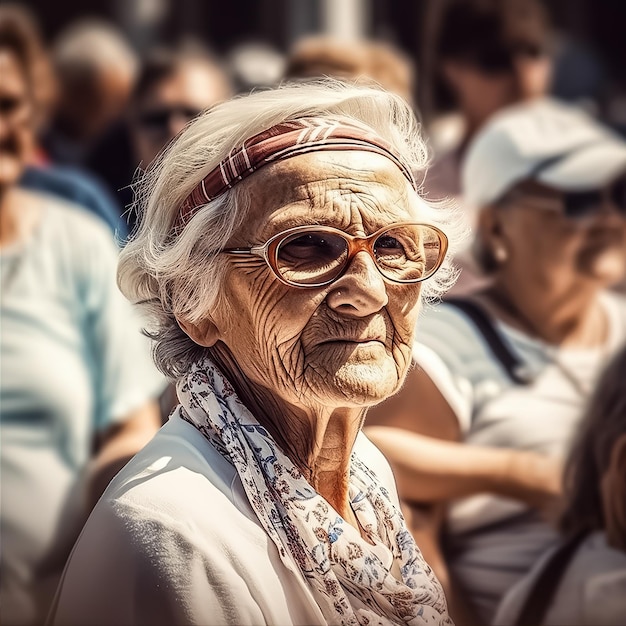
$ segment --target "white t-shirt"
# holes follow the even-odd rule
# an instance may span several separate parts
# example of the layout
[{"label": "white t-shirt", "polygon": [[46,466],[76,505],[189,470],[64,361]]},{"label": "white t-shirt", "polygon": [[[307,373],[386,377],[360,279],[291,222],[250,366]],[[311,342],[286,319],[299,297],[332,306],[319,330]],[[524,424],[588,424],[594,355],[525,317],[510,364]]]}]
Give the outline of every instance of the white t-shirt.
[{"label": "white t-shirt", "polygon": [[41,219],[28,241],[0,253],[2,284],[0,347],[2,356],[0,421],[1,529],[2,553],[0,591],[1,623],[19,624],[38,623],[44,617],[68,555],[86,517],[82,486],[83,470],[91,454],[95,436],[161,392],[167,383],[151,362],[149,341],[140,332],[140,319],[115,285],[118,249],[107,226],[83,209],[41,195]]},{"label": "white t-shirt", "polygon": [[[57,626],[79,626],[120,624],[149,626],[181,624],[246,626],[268,624],[284,626],[325,624],[322,614],[302,575],[296,567],[289,570],[249,504],[238,474],[196,428],[174,415],[157,435],[114,479],[92,513],[69,559],[59,590],[56,609],[51,615],[51,623]],[[361,432],[355,445],[361,459],[378,477],[399,506],[391,468],[377,449]]]},{"label": "white t-shirt", "polygon": [[[457,308],[445,303],[425,309],[418,322],[414,359],[429,375],[457,415],[464,441],[478,445],[528,450],[564,458],[575,434],[589,393],[607,360],[626,340],[626,300],[612,293],[601,295],[609,320],[609,337],[605,346],[597,349],[555,349],[499,322],[499,329],[512,350],[536,376],[531,385],[518,385],[512,382],[473,323]],[[485,494],[456,501],[450,507],[447,526],[447,545],[451,570],[465,588],[484,622],[490,621],[501,597],[557,539],[556,533],[534,512],[518,501]],[[572,376],[583,390],[582,394],[571,381]]]},{"label": "white t-shirt", "polygon": [[[607,545],[605,537],[602,533],[593,533],[582,543],[570,562],[558,586],[555,596],[544,617],[543,626],[623,626],[626,622],[626,554]],[[550,551],[538,562],[529,574],[525,577],[506,595],[499,608],[493,623],[497,626],[511,626],[517,618],[532,586],[554,551]]]}]

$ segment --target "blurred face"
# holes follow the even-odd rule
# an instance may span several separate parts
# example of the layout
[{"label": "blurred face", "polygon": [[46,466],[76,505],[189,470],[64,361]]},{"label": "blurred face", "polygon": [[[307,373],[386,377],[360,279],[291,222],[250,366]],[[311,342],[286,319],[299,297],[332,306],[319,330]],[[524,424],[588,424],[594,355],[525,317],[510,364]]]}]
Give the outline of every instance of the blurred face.
[{"label": "blurred face", "polygon": [[92,70],[88,76],[62,76],[61,100],[57,113],[57,124],[74,140],[86,142],[94,142],[114,123],[119,120],[127,104],[133,84],[133,78],[129,72],[112,68],[103,68],[99,70]]},{"label": "blurred face", "polygon": [[166,78],[156,85],[137,105],[131,117],[131,128],[136,154],[143,168],[149,165],[163,148],[182,130],[189,121],[204,110],[229,97],[230,89],[225,79],[216,68],[204,63],[190,61],[180,66],[176,73]]},{"label": "blurred face", "polygon": [[33,142],[33,136],[31,126],[33,111],[28,85],[21,66],[14,54],[0,48],[0,189],[4,189],[17,183],[29,157]]},{"label": "blurred face", "polygon": [[455,94],[462,109],[476,119],[484,120],[504,107],[515,103],[543,95],[547,92],[551,77],[551,63],[547,55],[539,54],[535,56],[523,55],[514,56],[508,69],[487,69],[473,64],[451,61],[445,64],[444,73]]},{"label": "blurred face", "polygon": [[546,280],[556,285],[578,284],[582,281],[603,288],[619,282],[626,274],[626,235],[625,180],[619,180],[604,189],[577,194],[568,194],[534,183],[524,184],[510,194],[504,206],[497,210],[500,216],[500,233],[497,237],[508,253],[504,269],[517,280]]},{"label": "blurred face", "polygon": [[[222,340],[247,379],[298,406],[355,407],[377,403],[398,389],[410,364],[413,332],[419,307],[420,284],[396,284],[385,281],[368,252],[360,251],[354,256],[345,274],[328,286],[304,289],[282,284],[262,258],[229,256],[223,291],[223,302],[212,316]],[[261,245],[274,235],[292,227],[314,224],[334,227],[352,235],[365,236],[395,222],[417,220],[424,211],[424,204],[394,164],[382,156],[356,151],[312,153],[291,158],[266,167],[245,182],[251,194],[251,210],[241,230],[229,243],[228,247]]]}]

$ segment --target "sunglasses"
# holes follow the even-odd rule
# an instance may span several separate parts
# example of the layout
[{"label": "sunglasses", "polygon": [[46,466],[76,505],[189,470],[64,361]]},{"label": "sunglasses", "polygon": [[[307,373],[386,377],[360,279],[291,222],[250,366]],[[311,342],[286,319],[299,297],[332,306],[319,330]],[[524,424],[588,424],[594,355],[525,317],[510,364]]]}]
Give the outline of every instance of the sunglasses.
[{"label": "sunglasses", "polygon": [[21,121],[27,117],[31,111],[28,99],[24,97],[6,96],[0,96],[0,116],[13,120],[17,120]]},{"label": "sunglasses", "polygon": [[182,119],[186,121],[190,121],[202,112],[196,108],[181,106],[176,107],[171,107],[148,110],[141,113],[137,116],[138,123],[147,130],[162,131],[169,128],[173,118]]},{"label": "sunglasses", "polygon": [[221,252],[231,255],[254,255],[264,259],[278,280],[287,285],[302,288],[316,288],[331,284],[345,273],[355,255],[362,251],[367,252],[374,261],[378,270],[385,279],[395,283],[409,284],[418,283],[431,277],[442,265],[448,246],[447,236],[435,226],[419,223],[401,222],[384,227],[367,237],[353,236],[332,227],[316,226],[305,226],[288,229],[273,236],[263,245],[245,248],[229,248]]},{"label": "sunglasses", "polygon": [[506,195],[503,200],[503,204],[523,201],[526,204],[543,208],[560,211],[565,218],[575,221],[582,221],[595,215],[609,202],[622,217],[626,218],[626,179],[621,179],[607,188],[577,192],[562,192],[559,197],[554,200],[537,196],[533,196],[523,191],[514,191]]},{"label": "sunglasses", "polygon": [[536,60],[548,55],[547,49],[538,43],[526,42],[507,47],[503,45],[494,45],[481,47],[472,53],[469,53],[467,57],[470,63],[478,68],[486,74],[497,75],[513,71],[517,59]]}]

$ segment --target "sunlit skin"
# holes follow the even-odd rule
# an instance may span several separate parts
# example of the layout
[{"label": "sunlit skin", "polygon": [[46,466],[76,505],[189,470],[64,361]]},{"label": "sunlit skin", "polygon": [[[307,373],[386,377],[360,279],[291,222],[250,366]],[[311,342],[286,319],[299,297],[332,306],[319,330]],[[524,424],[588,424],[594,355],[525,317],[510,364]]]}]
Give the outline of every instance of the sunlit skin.
[{"label": "sunlit skin", "polygon": [[[244,401],[313,484],[350,523],[357,524],[349,505],[347,493],[350,454],[367,408],[399,390],[410,364],[413,335],[419,307],[421,285],[400,285],[385,281],[366,252],[356,254],[346,273],[334,283],[323,288],[301,289],[287,286],[278,281],[264,261],[257,257],[229,257],[220,306],[211,311],[204,322],[194,326],[181,323],[196,342],[212,346],[211,353]],[[383,156],[357,151],[321,152],[299,156],[268,166],[245,181],[251,198],[251,210],[238,233],[228,242],[228,247],[261,245],[276,233],[302,224],[324,224],[361,237],[394,222],[424,219],[425,206],[397,167]]]}]

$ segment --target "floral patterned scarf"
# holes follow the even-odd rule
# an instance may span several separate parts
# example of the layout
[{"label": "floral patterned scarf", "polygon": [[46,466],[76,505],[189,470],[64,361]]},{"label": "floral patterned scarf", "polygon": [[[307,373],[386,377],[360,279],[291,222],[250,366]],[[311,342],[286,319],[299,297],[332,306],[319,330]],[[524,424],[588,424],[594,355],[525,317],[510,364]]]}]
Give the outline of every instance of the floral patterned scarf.
[{"label": "floral patterned scarf", "polygon": [[[235,468],[238,473],[250,503],[261,524],[276,546],[285,565],[293,571],[299,570],[307,582],[327,623],[353,626],[382,624],[451,625],[442,588],[422,556],[405,524],[403,517],[374,473],[353,453],[351,459],[349,495],[356,516],[369,541],[364,540],[360,532],[344,520],[323,497],[312,488],[302,474],[238,398],[233,388],[208,358],[197,363],[178,384],[178,393],[181,403],[177,410],[180,417],[194,425]],[[383,559],[388,550],[400,567],[401,581],[391,573],[391,559]]]}]

